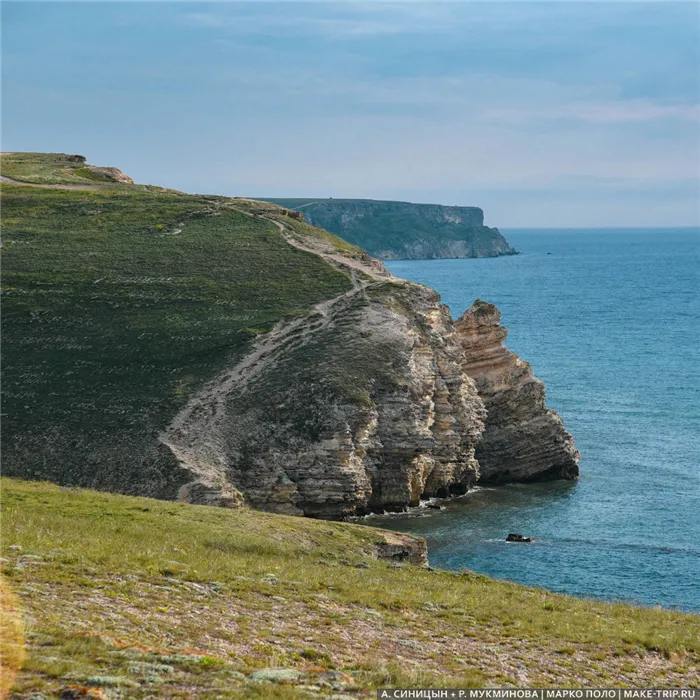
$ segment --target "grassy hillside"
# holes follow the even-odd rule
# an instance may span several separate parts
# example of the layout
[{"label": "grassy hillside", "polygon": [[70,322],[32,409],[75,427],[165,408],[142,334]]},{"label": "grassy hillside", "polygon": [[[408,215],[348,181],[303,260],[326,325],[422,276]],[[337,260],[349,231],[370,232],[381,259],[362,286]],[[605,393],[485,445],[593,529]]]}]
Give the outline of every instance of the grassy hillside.
[{"label": "grassy hillside", "polygon": [[[135,493],[172,496],[178,470],[159,453],[155,437],[192,393],[204,382],[243,355],[253,339],[284,318],[306,315],[314,304],[351,288],[349,278],[318,257],[288,245],[273,222],[249,214],[263,205],[221,197],[188,195],[160,188],[92,180],[84,164],[60,154],[3,154],[2,174],[26,181],[93,188],[77,190],[2,183],[4,383],[4,473]],[[331,235],[290,219],[288,225],[323,238],[328,245],[351,250],[350,246]],[[267,217],[285,216],[281,210],[268,206]]]},{"label": "grassy hillside", "polygon": [[180,504],[4,479],[2,483],[3,572],[18,597],[28,631],[28,654],[15,689],[19,697],[56,696],[67,688],[102,688],[82,697],[148,697],[293,698],[325,696],[371,697],[374,687],[389,685],[478,686],[482,685],[553,686],[700,686],[700,617],[678,613],[589,602],[497,581],[473,573],[439,571],[375,559],[376,544],[384,540],[381,531],[367,527],[266,514],[245,509],[232,510]]},{"label": "grassy hillside", "polygon": [[516,253],[498,230],[483,225],[483,211],[476,207],[463,207],[390,201],[351,199],[286,199],[274,198],[267,201],[302,212],[310,223],[323,228],[368,251],[371,255],[385,259],[420,259],[462,257],[489,257]]}]

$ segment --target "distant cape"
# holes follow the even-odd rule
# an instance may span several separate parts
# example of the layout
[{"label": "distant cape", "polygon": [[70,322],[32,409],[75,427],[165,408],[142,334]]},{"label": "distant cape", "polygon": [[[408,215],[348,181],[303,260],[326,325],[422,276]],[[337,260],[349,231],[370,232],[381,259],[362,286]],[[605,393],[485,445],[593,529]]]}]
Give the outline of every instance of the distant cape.
[{"label": "distant cape", "polygon": [[303,213],[306,220],[313,225],[325,229],[366,250],[370,255],[384,260],[493,257],[518,253],[497,229],[485,226],[483,210],[477,207],[449,206],[391,201],[352,199],[283,199],[274,198],[265,200]]}]

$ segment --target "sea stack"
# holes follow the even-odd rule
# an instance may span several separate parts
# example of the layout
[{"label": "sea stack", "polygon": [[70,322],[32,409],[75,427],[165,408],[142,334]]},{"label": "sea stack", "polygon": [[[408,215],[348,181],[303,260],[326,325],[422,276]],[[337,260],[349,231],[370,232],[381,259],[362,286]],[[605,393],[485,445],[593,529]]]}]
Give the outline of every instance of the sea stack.
[{"label": "sea stack", "polygon": [[484,432],[476,448],[476,454],[480,467],[480,482],[502,483],[512,481],[533,481],[577,478],[579,454],[559,415],[545,406],[545,385],[534,376],[529,365],[503,345],[508,331],[500,324],[501,314],[495,306],[478,299],[455,323],[464,351],[463,371],[475,381],[479,395],[486,407],[487,415]]}]

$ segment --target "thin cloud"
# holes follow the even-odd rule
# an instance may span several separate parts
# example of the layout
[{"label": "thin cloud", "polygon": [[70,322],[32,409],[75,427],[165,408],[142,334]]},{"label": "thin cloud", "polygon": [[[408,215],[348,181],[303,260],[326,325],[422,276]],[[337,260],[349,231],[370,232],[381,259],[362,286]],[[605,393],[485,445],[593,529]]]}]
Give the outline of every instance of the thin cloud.
[{"label": "thin cloud", "polygon": [[595,124],[616,124],[642,122],[664,119],[680,120],[700,123],[700,105],[667,105],[638,100],[639,101],[615,102],[600,104],[583,104],[555,105],[543,107],[493,108],[484,111],[483,116],[487,119],[516,124],[547,120],[558,120],[587,122]]},{"label": "thin cloud", "polygon": [[195,28],[225,29],[229,34],[244,35],[262,35],[284,37],[303,35],[331,39],[374,37],[447,32],[451,30],[449,19],[454,16],[453,9],[446,6],[427,5],[423,3],[413,5],[377,3],[354,7],[346,2],[329,6],[321,5],[306,8],[302,14],[285,11],[280,14],[272,14],[252,5],[222,5],[220,10],[207,12],[186,12],[180,15],[180,23]]}]

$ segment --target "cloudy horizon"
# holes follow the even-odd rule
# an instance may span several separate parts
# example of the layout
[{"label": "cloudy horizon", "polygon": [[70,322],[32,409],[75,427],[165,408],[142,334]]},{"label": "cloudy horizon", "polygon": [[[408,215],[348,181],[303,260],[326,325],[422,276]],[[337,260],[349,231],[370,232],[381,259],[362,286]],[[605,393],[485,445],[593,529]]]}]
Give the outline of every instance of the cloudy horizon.
[{"label": "cloudy horizon", "polygon": [[700,47],[697,3],[506,3],[187,3],[52,3],[2,2],[3,36],[3,150],[79,152],[94,164],[118,166],[136,180],[188,191],[247,196],[393,199],[483,207],[488,225],[503,227],[699,226],[700,164]]}]

